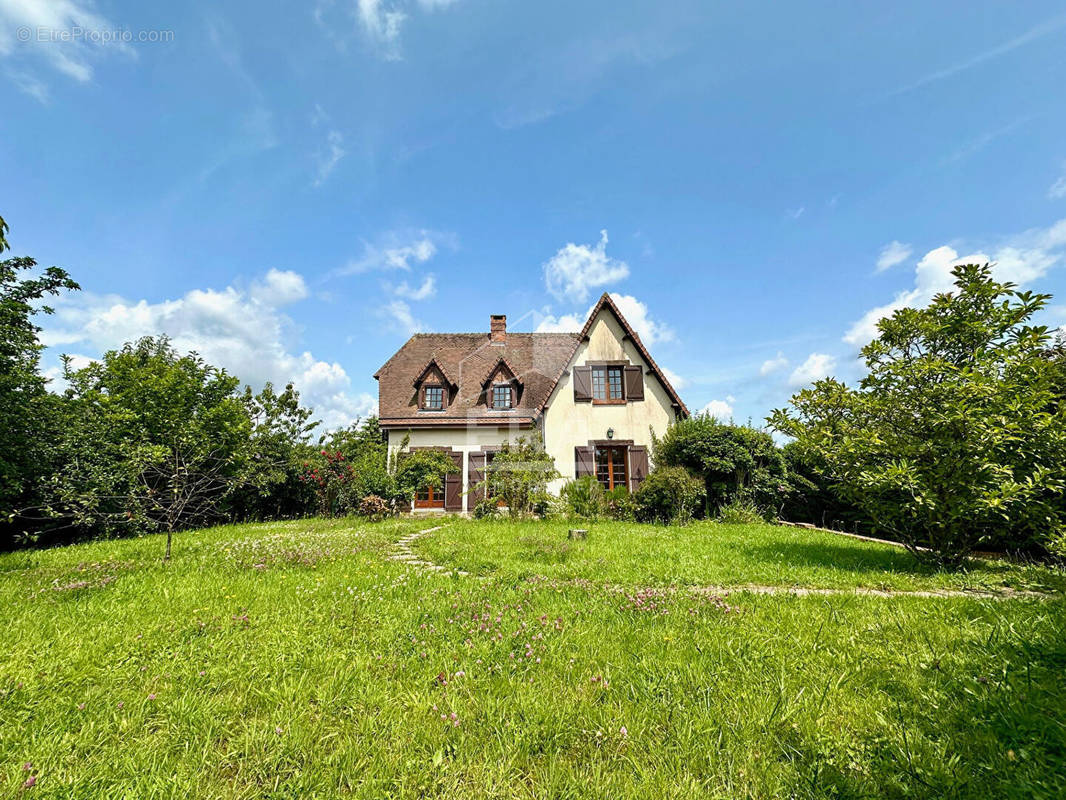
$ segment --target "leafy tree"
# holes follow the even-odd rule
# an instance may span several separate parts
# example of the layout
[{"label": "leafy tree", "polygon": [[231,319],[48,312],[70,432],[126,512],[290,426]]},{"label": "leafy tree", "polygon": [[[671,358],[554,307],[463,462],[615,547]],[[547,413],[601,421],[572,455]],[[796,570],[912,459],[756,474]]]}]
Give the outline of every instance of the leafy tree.
[{"label": "leafy tree", "polygon": [[546,452],[540,439],[531,437],[520,437],[514,442],[506,441],[494,455],[491,463],[487,466],[484,484],[488,494],[507,506],[510,517],[517,518],[530,515],[535,504],[540,504],[547,492],[547,483],[561,476],[555,467],[554,458]]},{"label": "leafy tree", "polygon": [[765,510],[777,510],[787,489],[786,472],[783,456],[768,433],[748,426],[723,423],[708,415],[697,415],[672,425],[661,440],[655,442],[655,459],[657,464],[682,467],[704,480],[708,514],[738,498],[752,501]]},{"label": "leafy tree", "polygon": [[1012,284],[993,281],[989,265],[967,265],[954,268],[956,292],[937,295],[926,309],[901,309],[878,324],[879,337],[862,349],[868,373],[855,390],[828,378],[792,397],[792,408],[773,412],[770,423],[820,459],[845,499],[855,503],[879,529],[898,538],[920,557],[948,566],[958,565],[975,548],[988,546],[1030,550],[1047,546],[1061,532],[1064,520],[1061,499],[1066,483],[1066,411],[1055,397],[1055,370],[1045,355],[1049,337],[1045,327],[1029,325],[1030,318],[1045,305],[1050,296],[1017,291]]},{"label": "leafy tree", "polygon": [[[64,269],[50,267],[35,275],[37,262],[26,256],[0,261],[0,513],[0,545],[9,544],[17,533],[31,532],[38,526],[41,485],[56,466],[55,438],[62,425],[60,403],[46,391],[47,380],[39,373],[39,359],[42,348],[38,338],[40,328],[32,322],[36,313],[51,314],[53,309],[37,302],[47,296],[80,289]],[[0,217],[0,254],[8,249],[6,222]]]},{"label": "leafy tree", "polygon": [[258,394],[253,394],[250,387],[245,387],[243,402],[251,423],[248,453],[241,481],[230,497],[231,514],[240,519],[289,518],[307,513],[312,502],[307,485],[302,479],[305,464],[312,451],[309,442],[311,434],[319,423],[311,420],[312,410],[300,405],[300,395],[290,382],[279,395],[269,381]]},{"label": "leafy tree", "polygon": [[172,532],[223,518],[226,498],[240,480],[248,457],[251,423],[243,401],[235,394],[239,380],[208,364],[195,354],[178,356],[166,337],[145,337],[79,370],[66,369],[70,418],[62,446],[64,463],[56,478],[59,512],[71,515],[78,524],[112,534],[158,528],[167,531],[166,559],[170,556]]}]

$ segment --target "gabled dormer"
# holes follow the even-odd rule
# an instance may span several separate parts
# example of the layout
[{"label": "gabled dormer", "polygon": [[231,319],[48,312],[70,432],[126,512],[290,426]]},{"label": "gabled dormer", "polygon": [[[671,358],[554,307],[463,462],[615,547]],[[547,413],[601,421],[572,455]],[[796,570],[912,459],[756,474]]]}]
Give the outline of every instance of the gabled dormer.
[{"label": "gabled dormer", "polygon": [[501,357],[489,371],[482,383],[482,395],[481,402],[485,404],[488,409],[495,411],[507,411],[517,407],[520,403],[523,386],[515,371],[505,358]]},{"label": "gabled dormer", "polygon": [[436,358],[432,358],[423,368],[413,382],[415,389],[415,402],[419,411],[432,412],[444,412],[452,401],[459,384],[452,380]]}]

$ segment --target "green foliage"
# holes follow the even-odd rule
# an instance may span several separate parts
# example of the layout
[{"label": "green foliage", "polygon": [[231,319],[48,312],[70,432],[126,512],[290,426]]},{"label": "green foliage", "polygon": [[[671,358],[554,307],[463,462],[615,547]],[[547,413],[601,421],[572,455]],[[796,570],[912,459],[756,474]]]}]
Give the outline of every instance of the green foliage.
[{"label": "green foliage", "polygon": [[618,521],[630,521],[636,519],[637,505],[634,497],[626,486],[619,486],[603,493],[605,512],[610,519]]},{"label": "green foliage", "polygon": [[737,498],[749,500],[766,510],[777,510],[788,491],[784,458],[768,433],[748,426],[723,423],[708,415],[697,415],[672,425],[661,440],[656,441],[655,462],[665,466],[682,467],[703,480],[709,513]]},{"label": "green foliage", "polygon": [[854,531],[873,532],[869,521],[860,509],[845,499],[837,489],[836,482],[828,473],[826,464],[817,452],[809,450],[800,441],[791,441],[781,449],[785,459],[789,490],[784,496],[784,500],[778,515],[785,520],[809,523],[828,528]]},{"label": "green foliage", "polygon": [[879,323],[879,337],[862,349],[868,372],[856,390],[828,378],[792,397],[792,409],[775,411],[770,420],[776,429],[791,436],[822,462],[844,498],[859,507],[877,526],[907,544],[917,556],[950,566],[959,565],[974,548],[1045,549],[1061,532],[1064,521],[1062,495],[1066,487],[1066,411],[1057,392],[1054,361],[1047,358],[1048,330],[1027,323],[1046,303],[1049,296],[1016,291],[1012,284],[993,281],[989,266],[967,265],[954,268],[957,291],[936,296],[926,309],[901,309]]},{"label": "green foliage", "polygon": [[398,453],[395,477],[397,490],[408,503],[412,500],[417,490],[423,487],[431,487],[435,489],[443,489],[446,475],[459,472],[459,468],[446,452],[435,450],[414,450],[416,451]]},{"label": "green foliage", "polygon": [[717,521],[723,524],[742,525],[748,525],[766,522],[765,513],[749,499],[738,497],[719,509]]},{"label": "green foliage", "polygon": [[683,525],[691,521],[695,513],[705,501],[705,491],[703,482],[688,472],[685,468],[678,466],[656,466],[644,480],[634,496],[637,517],[641,521]]},{"label": "green foliage", "polygon": [[598,519],[606,513],[606,506],[603,487],[593,476],[585,475],[566,483],[562,488],[560,493],[567,515],[572,518],[594,520]]},{"label": "green foliage", "polygon": [[[37,274],[35,260],[26,256],[0,261],[0,547],[12,544],[16,535],[33,534],[46,522],[42,508],[47,482],[59,463],[56,448],[57,436],[64,425],[62,405],[46,389],[46,380],[39,372],[39,358],[42,347],[37,339],[41,328],[32,321],[36,313],[52,314],[50,307],[39,302],[45,297],[79,289],[66,271],[52,266]],[[0,217],[0,254],[8,249],[6,224]]]},{"label": "green foliage", "polygon": [[472,513],[475,519],[489,519],[499,517],[499,502],[494,498],[482,498],[475,503]]},{"label": "green foliage", "polygon": [[543,506],[548,483],[559,476],[552,457],[546,452],[540,439],[532,437],[519,437],[515,442],[508,441],[495,453],[491,463],[487,466],[485,484],[488,490],[487,494],[507,506],[509,516],[513,518],[524,517],[534,513],[534,505]]},{"label": "green foliage", "polygon": [[225,501],[246,468],[252,426],[242,399],[235,394],[239,379],[209,365],[195,354],[179,356],[165,337],[146,337],[81,369],[64,371],[70,387],[65,394],[68,418],[60,446],[63,464],[55,478],[56,515],[71,518],[74,524],[114,534],[159,528],[170,532],[224,517]]},{"label": "green foliage", "polygon": [[251,423],[248,453],[241,479],[229,497],[230,514],[237,519],[273,519],[303,516],[313,504],[308,483],[302,479],[305,471],[304,465],[312,451],[308,445],[311,433],[318,424],[310,420],[312,410],[300,405],[300,396],[290,382],[279,395],[268,382],[258,394],[253,394],[250,387],[245,387],[243,402]]}]

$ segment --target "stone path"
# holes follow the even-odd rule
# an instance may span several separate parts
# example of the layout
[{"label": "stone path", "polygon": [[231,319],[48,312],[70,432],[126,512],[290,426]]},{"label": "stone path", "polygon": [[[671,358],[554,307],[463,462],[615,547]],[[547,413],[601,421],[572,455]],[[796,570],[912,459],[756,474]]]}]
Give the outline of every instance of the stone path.
[{"label": "stone path", "polygon": [[461,570],[453,569],[422,559],[412,551],[411,544],[420,537],[442,529],[446,525],[440,525],[407,534],[397,540],[394,546],[394,551],[388,559],[411,566],[420,571],[433,572],[453,573],[462,576],[469,576],[468,572]]}]

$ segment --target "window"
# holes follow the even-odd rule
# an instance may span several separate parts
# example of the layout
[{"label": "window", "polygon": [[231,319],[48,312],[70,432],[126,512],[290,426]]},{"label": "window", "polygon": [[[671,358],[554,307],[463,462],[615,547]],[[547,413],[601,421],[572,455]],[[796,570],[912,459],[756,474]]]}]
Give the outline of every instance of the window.
[{"label": "window", "polygon": [[443,387],[439,386],[426,386],[423,391],[423,408],[427,410],[443,410]]},{"label": "window", "polygon": [[418,489],[415,494],[415,508],[443,508],[445,503],[445,493],[443,489],[431,486],[425,486]]},{"label": "window", "polygon": [[498,385],[492,387],[492,407],[497,410],[506,410],[512,408],[512,387],[509,385]]},{"label": "window", "polygon": [[626,446],[598,446],[595,452],[595,465],[596,477],[606,491],[622,486],[628,486],[627,475],[627,457]]},{"label": "window", "polygon": [[607,367],[601,366],[592,368],[592,394],[594,401],[603,402],[620,402],[624,401],[623,388],[623,367]]}]

